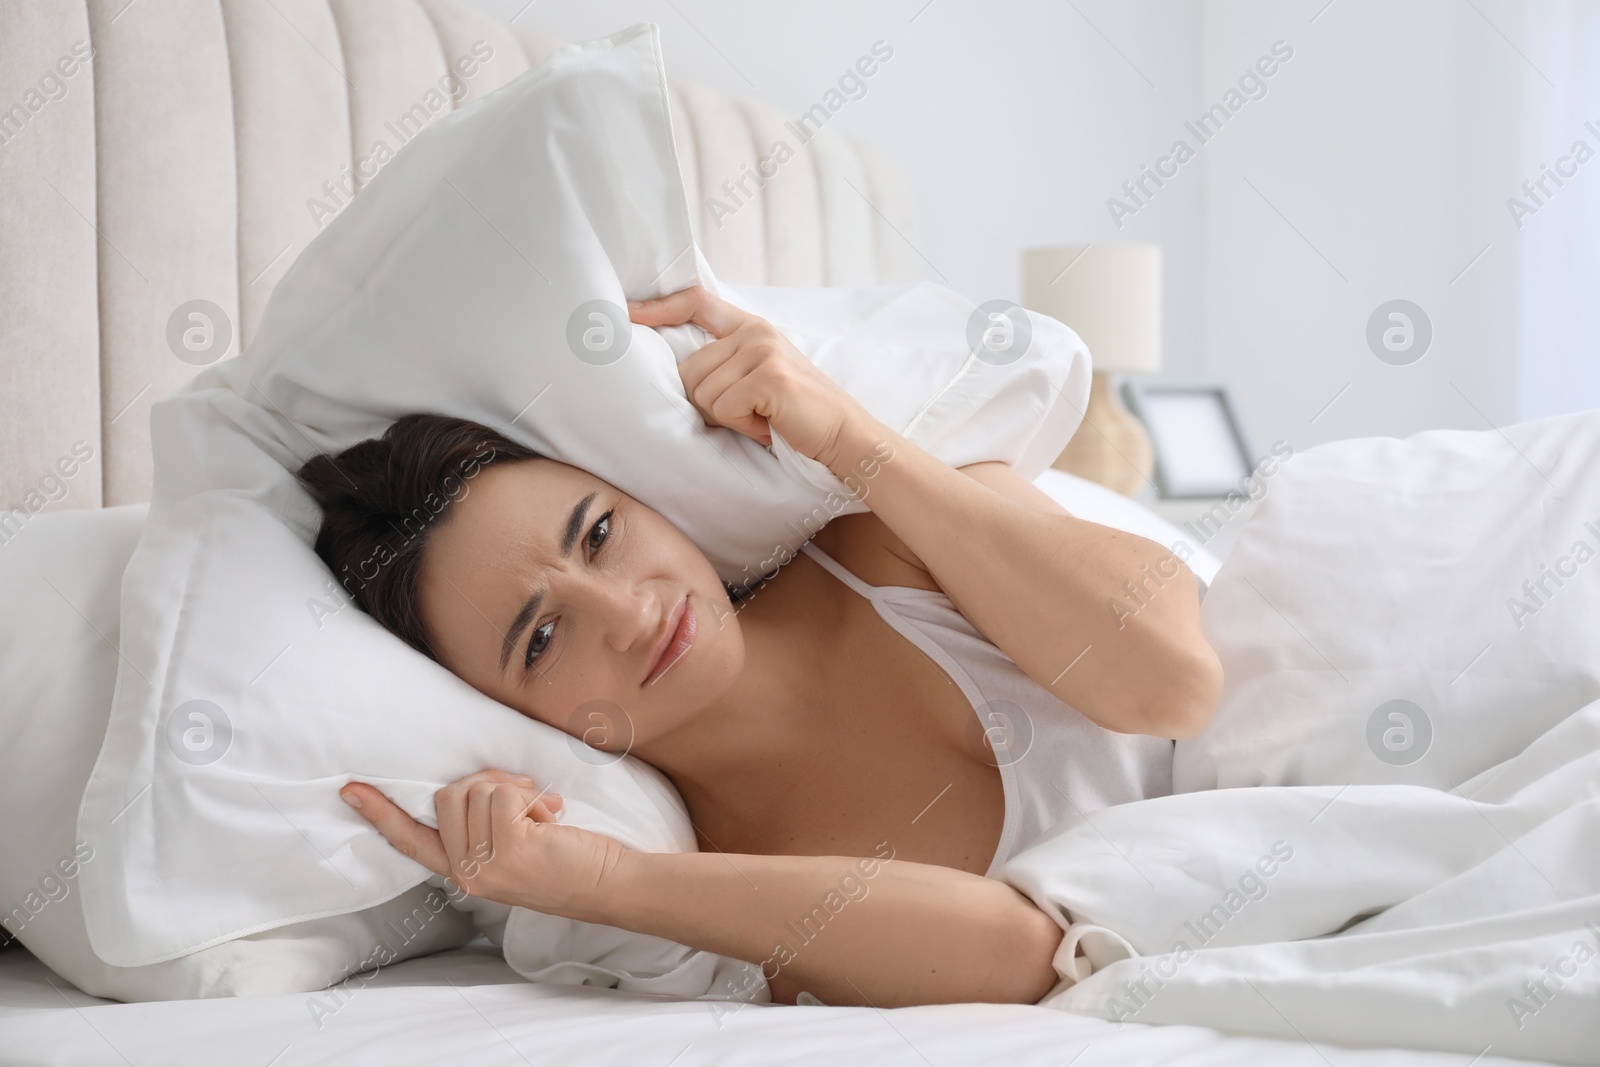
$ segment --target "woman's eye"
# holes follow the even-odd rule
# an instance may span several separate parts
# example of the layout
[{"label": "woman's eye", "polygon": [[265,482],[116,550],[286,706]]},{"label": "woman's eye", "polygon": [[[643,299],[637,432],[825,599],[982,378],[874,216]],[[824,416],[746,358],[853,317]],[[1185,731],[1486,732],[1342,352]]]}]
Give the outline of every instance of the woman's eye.
[{"label": "woman's eye", "polygon": [[615,509],[612,509],[600,516],[591,528],[587,540],[588,547],[591,553],[599,550],[609,535],[610,521]]},{"label": "woman's eye", "polygon": [[531,634],[525,657],[525,669],[531,669],[532,665],[548,647],[552,639],[555,621],[551,620],[535,628]]},{"label": "woman's eye", "polygon": [[[534,663],[546,650],[553,639],[555,619],[536,628],[532,631],[525,655],[525,671],[531,670]],[[586,545],[591,556],[601,548],[609,536],[611,519],[614,513],[613,508],[601,515],[592,526],[586,538]]]}]

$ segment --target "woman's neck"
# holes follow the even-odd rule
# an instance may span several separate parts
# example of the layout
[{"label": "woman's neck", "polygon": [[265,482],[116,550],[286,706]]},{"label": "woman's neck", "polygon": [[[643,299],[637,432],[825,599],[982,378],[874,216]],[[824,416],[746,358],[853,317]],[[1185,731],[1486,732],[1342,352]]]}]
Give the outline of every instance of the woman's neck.
[{"label": "woman's neck", "polygon": [[698,824],[704,815],[760,811],[771,800],[781,800],[785,782],[814,764],[813,754],[825,738],[823,714],[830,703],[826,690],[827,666],[838,633],[844,588],[808,559],[803,564],[793,561],[734,608],[744,640],[744,667],[730,690],[686,725],[633,752],[671,779]]}]

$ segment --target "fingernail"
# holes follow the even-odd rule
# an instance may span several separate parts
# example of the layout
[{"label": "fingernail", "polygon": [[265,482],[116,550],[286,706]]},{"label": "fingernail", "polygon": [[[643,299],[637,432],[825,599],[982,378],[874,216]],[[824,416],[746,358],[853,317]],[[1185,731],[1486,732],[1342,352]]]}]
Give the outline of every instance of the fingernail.
[{"label": "fingernail", "polygon": [[630,308],[637,309],[642,307],[645,301],[635,300],[631,300],[627,303]]},{"label": "fingernail", "polygon": [[351,806],[358,809],[362,807],[361,797],[353,792],[341,792],[340,795],[343,800]]},{"label": "fingernail", "polygon": [[534,779],[528,776],[519,776],[517,780],[522,784],[530,787],[535,784]]}]

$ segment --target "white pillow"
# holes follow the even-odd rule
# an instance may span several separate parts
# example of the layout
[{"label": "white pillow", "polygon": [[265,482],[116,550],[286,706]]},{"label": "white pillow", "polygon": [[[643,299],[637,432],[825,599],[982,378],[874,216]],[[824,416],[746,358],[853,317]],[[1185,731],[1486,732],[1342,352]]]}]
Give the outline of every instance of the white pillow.
[{"label": "white pillow", "polygon": [[37,514],[19,529],[0,514],[0,604],[0,737],[0,838],[0,942],[15,937],[56,973],[91,995],[124,1000],[188,999],[211,996],[271,994],[317,990],[378,965],[461,945],[476,933],[469,918],[446,905],[445,893],[419,886],[371,909],[265,931],[166,962],[133,968],[112,967],[94,955],[86,932],[79,881],[101,858],[88,842],[74,839],[77,806],[105,729],[117,666],[119,580],[144,523],[145,506],[134,505],[103,510]]},{"label": "white pillow", "polygon": [[[240,358],[208,369],[151,413],[156,479],[148,523],[123,581],[124,662],[101,756],[83,799],[78,831],[99,857],[81,875],[89,935],[98,954],[118,965],[145,964],[276,925],[373,906],[427,877],[336,797],[351,776],[373,782],[419,819],[431,821],[434,790],[485,765],[517,769],[562,792],[568,821],[648,851],[695,848],[682,803],[663,776],[636,759],[598,763],[580,757],[572,738],[489,700],[346,604],[311,545],[319,515],[290,474],[311,452],[341,449],[423,409],[476,420],[608,480],[676,522],[730,581],[770,568],[832,516],[859,508],[830,473],[777,439],[770,451],[728,430],[705,428],[683,393],[674,365],[705,339],[696,328],[628,331],[625,300],[715,281],[692,243],[653,25],[560,50],[528,73],[421,132],[305,250],[273,292],[257,337]],[[912,284],[837,291],[723,287],[732,298],[794,333],[796,343],[886,423],[953,464],[1000,459],[1036,475],[1067,442],[1089,394],[1089,358],[1076,334],[1049,318],[1013,310],[1003,323],[939,286]],[[1016,331],[1013,345],[974,346],[990,325]]]},{"label": "white pillow", "polygon": [[1240,786],[1404,783],[1449,790],[1486,769],[1484,753],[1517,752],[1600,693],[1600,655],[1595,651],[1600,594],[1600,410],[1481,431],[1428,431],[1406,439],[1364,438],[1321,445],[1291,457],[1279,469],[1202,604],[1202,624],[1224,667],[1225,685],[1218,709],[1205,731],[1176,745],[1173,782],[1178,792]]}]

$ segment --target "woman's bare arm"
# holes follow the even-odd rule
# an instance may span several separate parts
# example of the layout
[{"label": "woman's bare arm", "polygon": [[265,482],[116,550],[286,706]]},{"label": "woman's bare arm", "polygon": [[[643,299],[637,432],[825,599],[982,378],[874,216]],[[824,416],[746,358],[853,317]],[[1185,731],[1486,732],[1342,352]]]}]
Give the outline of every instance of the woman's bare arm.
[{"label": "woman's bare arm", "polygon": [[487,770],[466,776],[435,794],[436,829],[419,823],[369,783],[348,782],[340,793],[397,849],[469,894],[532,910],[635,931],[759,965],[776,1002],[793,1003],[802,989],[832,1005],[899,1006],[963,1001],[1037,1003],[1058,980],[1051,962],[1064,934],[1054,921],[1013,887],[960,870],[894,859],[893,845],[883,841],[872,858],[629,851],[612,838],[559,822],[563,798],[505,770]]},{"label": "woman's bare arm", "polygon": [[627,851],[611,874],[592,911],[579,918],[661,937],[761,966],[775,1001],[790,1004],[803,989],[830,1005],[900,1006],[956,1002],[1037,1003],[1058,980],[1051,961],[1063,935],[1052,919],[1009,885],[960,870],[900,860],[703,853],[664,854]]},{"label": "woman's bare arm", "polygon": [[1205,725],[1221,693],[1222,668],[1200,629],[1197,591],[1193,574],[1171,551],[1147,539],[1080,519],[1039,499],[1045,496],[1003,464],[982,464],[958,471],[877,422],[858,418],[844,425],[833,450],[818,457],[863,497],[868,505],[965,616],[1030,677],[1094,721],[1110,729],[1172,737],[1190,736]]},{"label": "woman's bare arm", "polygon": [[1201,632],[1194,576],[1172,552],[1144,538],[1050,511],[1018,486],[1014,471],[961,473],[886,427],[807,359],[771,324],[696,286],[659,299],[630,303],[632,321],[655,327],[695,322],[716,338],[677,365],[685,390],[704,418],[768,444],[778,432],[795,450],[826,465],[865,500],[970,621],[1037,683],[1107,729],[1169,737],[1186,737],[1201,730],[1214,709],[1222,684],[1221,664]]}]

